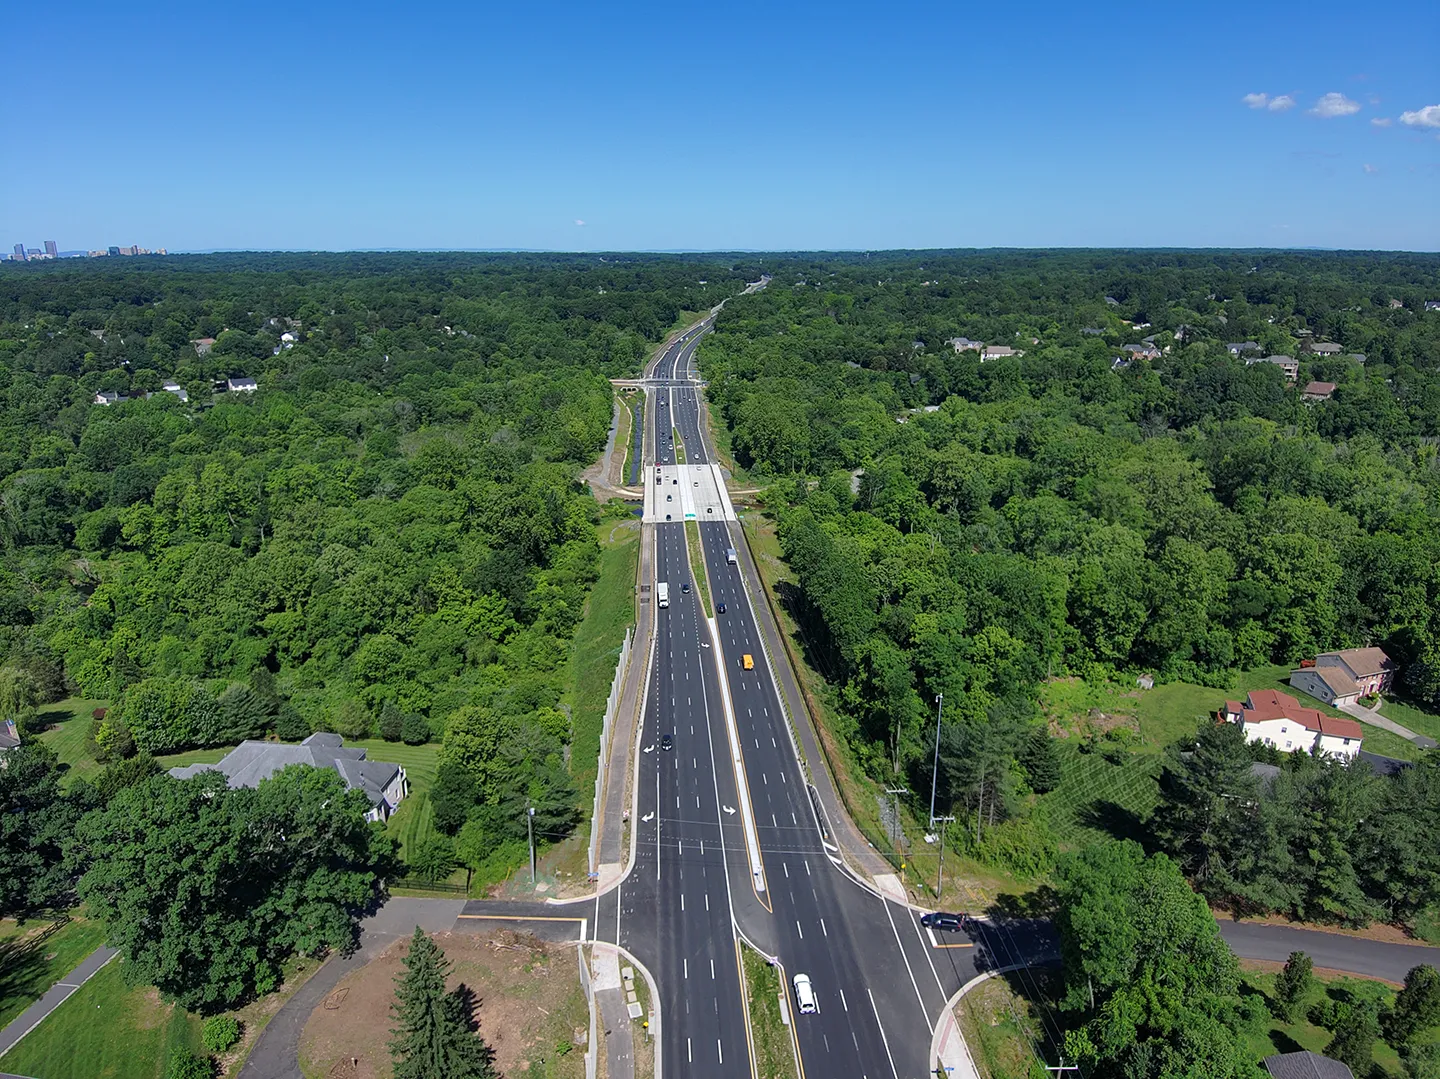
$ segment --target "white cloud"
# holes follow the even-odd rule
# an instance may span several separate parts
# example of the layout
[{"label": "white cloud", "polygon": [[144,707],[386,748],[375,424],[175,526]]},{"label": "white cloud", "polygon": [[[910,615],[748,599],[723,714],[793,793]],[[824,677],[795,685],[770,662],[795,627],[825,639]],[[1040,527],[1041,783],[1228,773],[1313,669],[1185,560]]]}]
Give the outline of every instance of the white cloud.
[{"label": "white cloud", "polygon": [[1374,126],[1384,128],[1391,126],[1393,122],[1389,117],[1377,117],[1371,119],[1370,123]]},{"label": "white cloud", "polygon": [[1269,100],[1268,94],[1264,93],[1251,93],[1246,95],[1242,98],[1242,102],[1252,109],[1256,109],[1265,108]]},{"label": "white cloud", "polygon": [[1359,111],[1361,107],[1358,103],[1337,92],[1330,92],[1318,99],[1314,107],[1309,111],[1313,115],[1323,118],[1332,118],[1351,115]]},{"label": "white cloud", "polygon": [[1430,105],[1415,111],[1408,111],[1401,114],[1400,122],[1408,126],[1440,128],[1440,105]]},{"label": "white cloud", "polygon": [[586,221],[579,219],[575,219],[574,223],[576,226],[583,227],[587,225]]},{"label": "white cloud", "polygon": [[1269,101],[1268,108],[1271,111],[1284,111],[1293,107],[1296,103],[1294,97],[1290,95],[1280,95]]},{"label": "white cloud", "polygon": [[1367,163],[1363,165],[1364,172],[1368,174],[1376,174],[1380,172],[1379,168],[1371,164]]}]

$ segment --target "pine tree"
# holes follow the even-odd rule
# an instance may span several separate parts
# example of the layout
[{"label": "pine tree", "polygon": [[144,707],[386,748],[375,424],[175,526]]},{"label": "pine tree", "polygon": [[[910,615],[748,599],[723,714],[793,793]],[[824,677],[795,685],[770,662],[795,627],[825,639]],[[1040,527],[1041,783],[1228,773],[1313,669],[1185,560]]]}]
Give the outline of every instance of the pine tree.
[{"label": "pine tree", "polygon": [[388,742],[397,742],[401,740],[403,732],[404,717],[400,710],[393,700],[386,699],[381,708],[379,718],[379,727],[381,738]]},{"label": "pine tree", "polygon": [[408,954],[402,961],[406,971],[397,978],[396,1003],[391,1006],[398,1022],[389,1045],[394,1063],[394,1079],[499,1079],[493,1065],[493,1052],[471,1028],[463,987],[448,993],[445,986],[449,965],[439,947],[417,926]]},{"label": "pine tree", "polygon": [[1313,984],[1312,961],[1308,954],[1298,951],[1290,953],[1282,972],[1277,975],[1275,985],[1275,1000],[1278,1017],[1288,1022],[1295,1014],[1298,1006],[1309,992]]},{"label": "pine tree", "polygon": [[1369,1075],[1373,1062],[1373,1048],[1375,1040],[1380,1036],[1380,1029],[1376,1008],[1368,1003],[1358,1003],[1344,1009],[1337,1019],[1333,1037],[1324,1050],[1324,1055],[1347,1064],[1356,1076]]},{"label": "pine tree", "polygon": [[1392,1046],[1399,1047],[1409,1044],[1417,1034],[1440,1023],[1440,974],[1434,966],[1422,965],[1411,969],[1405,978],[1404,987],[1397,995],[1391,1009],[1384,1019],[1384,1031],[1386,1039]]},{"label": "pine tree", "polygon": [[1043,794],[1056,788],[1060,781],[1060,764],[1053,740],[1046,729],[1042,727],[1031,732],[1021,754],[1020,761],[1031,787],[1036,793]]}]

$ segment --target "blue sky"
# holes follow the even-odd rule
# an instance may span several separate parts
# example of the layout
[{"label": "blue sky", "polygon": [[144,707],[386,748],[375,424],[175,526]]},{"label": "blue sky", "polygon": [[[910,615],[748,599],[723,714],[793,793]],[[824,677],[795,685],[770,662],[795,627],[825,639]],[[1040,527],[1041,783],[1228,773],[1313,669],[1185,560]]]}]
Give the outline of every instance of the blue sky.
[{"label": "blue sky", "polygon": [[536,248],[569,250],[1010,246],[1309,246],[1440,250],[1440,38],[1433,2],[1048,5],[1044,3],[529,4],[348,3],[120,4],[80,1],[12,4],[7,13],[7,97],[0,109],[0,251],[55,238],[63,249],[122,244],[199,249]]}]

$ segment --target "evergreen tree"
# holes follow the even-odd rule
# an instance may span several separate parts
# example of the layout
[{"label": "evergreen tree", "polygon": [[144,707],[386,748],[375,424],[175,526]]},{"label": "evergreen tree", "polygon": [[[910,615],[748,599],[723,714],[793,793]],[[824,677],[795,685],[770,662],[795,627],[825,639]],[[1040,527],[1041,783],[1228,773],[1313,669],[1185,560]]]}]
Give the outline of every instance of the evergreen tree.
[{"label": "evergreen tree", "polygon": [[1393,1006],[1384,1018],[1384,1031],[1387,1042],[1398,1048],[1409,1044],[1416,1035],[1440,1022],[1440,971],[1429,965],[1422,965],[1411,969],[1406,976],[1403,989],[1396,996]]},{"label": "evergreen tree", "polygon": [[1296,950],[1290,954],[1282,971],[1277,975],[1275,985],[1275,1001],[1278,1017],[1289,1022],[1294,1017],[1298,1006],[1310,991],[1313,984],[1312,961],[1308,954]]},{"label": "evergreen tree", "polygon": [[407,745],[423,745],[431,739],[431,733],[430,729],[423,716],[412,713],[405,715],[402,727],[402,738]]},{"label": "evergreen tree", "polygon": [[1054,741],[1044,727],[1031,731],[1020,756],[1020,762],[1025,771],[1030,786],[1037,794],[1043,794],[1055,789],[1059,785],[1061,778],[1060,762]]},{"label": "evergreen tree", "polygon": [[417,925],[408,954],[402,961],[406,971],[397,978],[396,1002],[391,1006],[398,1024],[392,1031],[391,1049],[395,1079],[497,1079],[492,1051],[471,1028],[463,987],[448,993],[445,986],[449,965],[439,947]]},{"label": "evergreen tree", "polygon": [[393,700],[386,699],[381,708],[379,718],[379,727],[381,738],[388,742],[399,742],[403,737],[404,717],[400,710]]},{"label": "evergreen tree", "polygon": [[1373,1065],[1373,1045],[1381,1032],[1376,1010],[1371,1004],[1358,1004],[1343,1008],[1338,1016],[1333,1037],[1324,1050],[1324,1055],[1345,1063],[1357,1077],[1368,1075]]},{"label": "evergreen tree", "polygon": [[301,742],[313,732],[310,724],[293,705],[287,703],[281,706],[278,713],[276,723],[276,734],[283,742]]}]

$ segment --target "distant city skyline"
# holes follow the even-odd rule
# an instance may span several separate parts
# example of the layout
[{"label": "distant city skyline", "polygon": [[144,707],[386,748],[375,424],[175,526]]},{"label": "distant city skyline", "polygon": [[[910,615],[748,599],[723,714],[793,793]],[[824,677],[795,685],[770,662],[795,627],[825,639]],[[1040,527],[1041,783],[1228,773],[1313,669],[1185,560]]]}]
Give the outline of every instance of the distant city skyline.
[{"label": "distant city skyline", "polygon": [[169,254],[166,248],[149,249],[138,245],[113,246],[97,249],[79,249],[60,251],[56,240],[45,240],[41,248],[29,247],[22,242],[14,244],[11,255],[7,256],[7,261],[20,261],[41,260],[72,257],[100,257],[111,256],[164,255]]},{"label": "distant city skyline", "polygon": [[[22,5],[11,14],[12,37],[39,54],[145,53],[200,58],[209,71],[247,72],[255,35],[283,25],[287,40],[327,42],[285,66],[285,77],[195,79],[179,91],[162,68],[134,68],[118,81],[101,65],[76,67],[62,82],[16,80],[0,124],[46,162],[0,173],[0,235],[165,236],[168,250],[755,250],[1090,246],[1440,249],[1440,89],[1432,33],[1397,31],[1433,23],[1433,4],[1399,0],[1374,11],[1325,0],[1193,9],[1123,1],[1092,10],[1054,3],[976,6],[902,0],[894,6],[799,3],[686,24],[665,4],[476,6],[440,3],[357,9],[326,0],[305,5],[189,6],[184,16],[146,1],[126,9],[83,0],[68,6]],[[141,143],[169,151],[124,155],[123,167],[95,168],[95,154]]]}]

